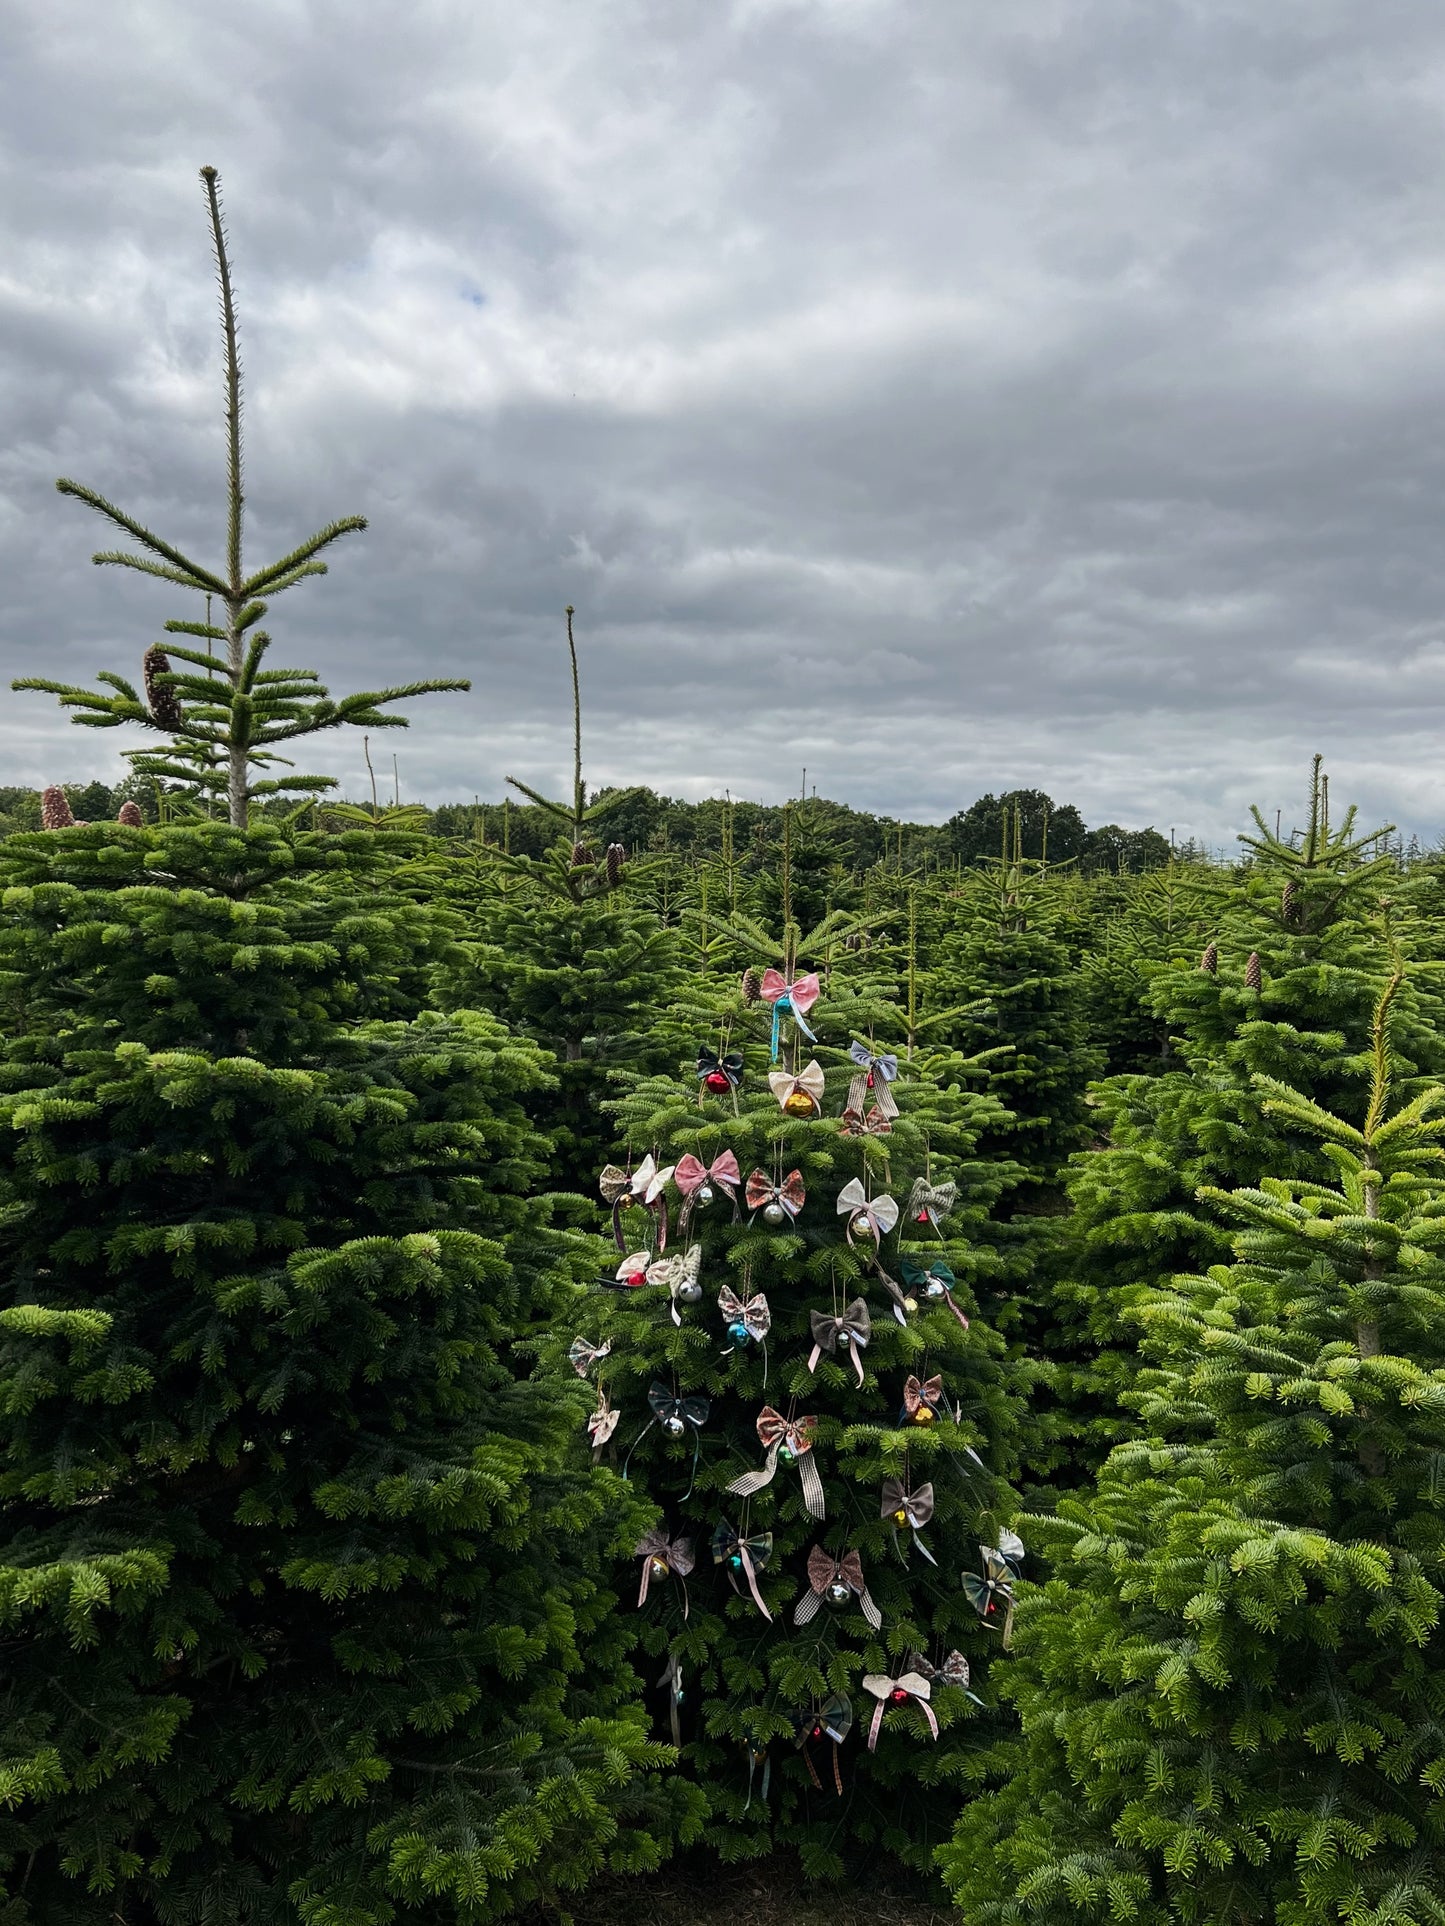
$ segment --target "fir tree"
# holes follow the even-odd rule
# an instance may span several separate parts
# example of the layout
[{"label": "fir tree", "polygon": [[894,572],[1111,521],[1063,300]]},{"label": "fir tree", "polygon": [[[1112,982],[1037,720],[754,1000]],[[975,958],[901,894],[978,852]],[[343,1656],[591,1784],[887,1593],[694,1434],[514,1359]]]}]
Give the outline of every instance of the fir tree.
[{"label": "fir tree", "polygon": [[[224,562],[213,568],[197,563],[90,487],[62,478],[57,489],[91,507],[138,544],[140,549],[97,552],[94,562],[126,567],[193,591],[207,600],[205,621],[168,620],[166,633],[206,642],[207,652],[179,645],[145,652],[142,690],[110,670],[97,678],[114,693],[100,694],[40,677],[21,678],[11,686],[53,693],[77,723],[101,729],[136,723],[171,738],[165,750],[131,752],[137,773],[178,783],[208,799],[223,800],[232,825],[245,826],[253,799],[333,788],[332,778],[301,774],[257,776],[255,771],[292,766],[276,746],[346,724],[374,728],[405,727],[405,718],[385,712],[385,704],[422,693],[469,689],[468,681],[434,679],[332,699],[311,670],[266,668],[271,637],[260,627],[269,599],[328,568],[320,556],[343,536],[366,527],[361,516],[331,522],[278,560],[248,574],[243,565],[244,504],[238,328],[216,169],[201,169],[215,255],[224,343],[227,514]],[[213,602],[224,619],[212,625]],[[189,667],[175,670],[171,656]]]},{"label": "fir tree", "polygon": [[583,1883],[597,1867],[645,1868],[697,1797],[676,1779],[657,1781],[604,1561],[653,1516],[612,1474],[568,1468],[586,1402],[573,1377],[524,1375],[519,1353],[569,1302],[590,1241],[553,1229],[537,1187],[547,1151],[524,1111],[548,1077],[537,1051],[479,1012],[387,1020],[447,928],[385,898],[382,838],[201,825],[148,831],[97,828],[11,839],[3,854],[5,987],[13,1028],[0,1063],[0,1234],[10,1281],[0,1334],[0,1606],[7,1632],[0,1871],[7,1920],[376,1926],[405,1917],[480,1922]]},{"label": "fir tree", "polygon": [[1438,1648],[1442,1577],[1441,1470],[1445,1452],[1445,1087],[1431,1081],[1407,1102],[1396,1098],[1388,1027],[1402,978],[1396,970],[1377,1003],[1366,1113],[1354,1124],[1272,1078],[1255,1083],[1270,1120],[1319,1144],[1329,1179],[1273,1178],[1207,1199],[1235,1224],[1234,1261],[1148,1292],[1137,1309],[1155,1362],[1135,1394],[1147,1435],[1114,1451],[1088,1498],[1063,1501],[1057,1521],[1035,1520],[1061,1575],[1020,1604],[1020,1654],[1005,1687],[1022,1712],[1023,1734],[996,1759],[1001,1787],[968,1810],[943,1863],[971,1922],[1075,1926],[1079,1921],[1357,1923],[1435,1926],[1445,1917],[1445,1677]]},{"label": "fir tree", "polygon": [[[986,1625],[963,1585],[984,1585],[981,1542],[995,1547],[1010,1515],[1015,1432],[1029,1380],[977,1312],[998,1263],[985,1229],[991,1205],[1018,1173],[1008,1162],[975,1157],[977,1137],[1002,1119],[997,1099],[882,1071],[896,1008],[880,985],[834,967],[820,1002],[807,999],[805,963],[846,932],[846,917],[804,940],[790,921],[777,945],[741,917],[727,925],[742,944],[765,940],[739,991],[697,977],[680,987],[669,1009],[678,1074],[638,1079],[619,1104],[619,1163],[602,1181],[617,1205],[626,1254],[576,1328],[628,1472],[664,1509],[658,1537],[640,1541],[645,1641],[713,1814],[708,1839],[729,1860],[792,1844],[812,1876],[832,1879],[879,1848],[920,1860],[982,1749],[977,1722],[990,1700],[986,1669],[1007,1611],[998,1593]],[[880,1703],[863,1681],[926,1677],[938,1744],[919,1701],[895,1685]],[[803,980],[782,1012],[773,1056],[775,990]],[[839,1752],[830,1736],[846,1700],[853,1724]],[[649,1168],[674,1170],[647,1208]],[[770,951],[784,966],[773,980],[760,967]],[[881,1702],[876,1751],[866,1743]],[[932,1404],[916,1394],[937,1375]],[[877,1243],[862,1210],[876,1207]]]}]

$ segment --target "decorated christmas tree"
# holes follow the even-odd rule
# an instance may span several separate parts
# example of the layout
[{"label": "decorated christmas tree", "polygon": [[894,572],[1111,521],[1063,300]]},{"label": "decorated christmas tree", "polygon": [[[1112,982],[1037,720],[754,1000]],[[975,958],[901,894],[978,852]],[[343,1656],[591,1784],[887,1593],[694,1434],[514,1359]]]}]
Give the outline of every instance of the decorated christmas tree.
[{"label": "decorated christmas tree", "polygon": [[616,1261],[575,1323],[571,1356],[598,1396],[593,1433],[663,1510],[659,1526],[637,1540],[633,1579],[664,1720],[710,1797],[712,1844],[728,1860],[791,1843],[821,1878],[882,1849],[924,1861],[979,1753],[991,1698],[987,1663],[1006,1640],[1011,1578],[1021,1555],[1009,1532],[1015,1432],[1028,1379],[976,1311],[997,1262],[986,1220],[1017,1166],[973,1154],[978,1135],[1003,1120],[997,1099],[913,1077],[890,1046],[897,1017],[889,989],[833,967],[825,986],[811,962],[844,950],[850,918],[834,915],[805,939],[790,918],[777,940],[739,914],[725,928],[756,960],[731,990],[699,975],[674,994],[675,1073],[639,1079],[618,1106],[618,1155],[598,1177],[616,1224]]},{"label": "decorated christmas tree", "polygon": [[648,1740],[608,1572],[653,1516],[641,1494],[573,1456],[587,1401],[570,1372],[530,1374],[528,1341],[566,1311],[594,1241],[555,1229],[536,1190],[548,1151],[525,1112],[548,1078],[540,1053],[479,1012],[386,1020],[449,936],[387,890],[384,838],[214,824],[153,830],[98,827],[12,838],[3,848],[0,961],[10,1032],[0,1060],[0,1233],[9,1283],[0,1328],[0,1608],[6,1627],[0,1886],[5,1920],[374,1926],[408,1917],[481,1921],[582,1884],[599,1866],[648,1867],[699,1801]]},{"label": "decorated christmas tree", "polygon": [[1431,1081],[1403,1101],[1390,1039],[1403,979],[1397,966],[1377,1002],[1366,1107],[1354,1122],[1269,1078],[1254,1087],[1270,1124],[1318,1145],[1328,1178],[1274,1178],[1205,1199],[1233,1229],[1234,1261],[1143,1293],[1137,1308],[1152,1364],[1135,1391],[1144,1435],[1114,1451],[1089,1496],[1061,1502],[1058,1519],[1032,1521],[1059,1575],[1020,1601],[1019,1652],[1004,1688],[1019,1706],[1024,1731],[995,1757],[998,1789],[969,1807],[942,1862],[961,1907],[976,1926],[1245,1921],[1331,1926],[1342,1920],[1437,1926],[1445,1914],[1445,1757],[1439,1629],[1445,1561],[1440,1499],[1445,1420],[1445,1087]]}]

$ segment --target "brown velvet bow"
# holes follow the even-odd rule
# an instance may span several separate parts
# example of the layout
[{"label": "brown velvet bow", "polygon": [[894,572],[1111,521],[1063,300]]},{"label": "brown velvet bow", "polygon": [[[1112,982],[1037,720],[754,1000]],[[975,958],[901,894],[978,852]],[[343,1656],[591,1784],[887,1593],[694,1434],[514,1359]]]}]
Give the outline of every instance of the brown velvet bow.
[{"label": "brown velvet bow", "polygon": [[936,1375],[922,1382],[915,1375],[910,1375],[905,1384],[903,1395],[903,1408],[907,1417],[912,1418],[923,1408],[936,1413],[945,1400],[942,1376]]},{"label": "brown velvet bow", "polygon": [[[638,1602],[639,1608],[646,1602],[652,1577],[676,1576],[681,1583],[692,1572],[695,1562],[691,1540],[683,1536],[671,1541],[664,1530],[656,1528],[644,1536],[635,1549],[635,1555],[643,1560]],[[688,1617],[687,1589],[683,1582],[684,1618]]]},{"label": "brown velvet bow", "polygon": [[926,1483],[910,1494],[898,1478],[886,1479],[882,1489],[880,1517],[892,1523],[895,1546],[906,1561],[906,1554],[899,1545],[898,1533],[900,1526],[912,1530],[914,1544],[931,1565],[938,1563],[919,1535],[921,1528],[931,1521],[935,1507],[932,1483]]},{"label": "brown velvet bow", "polygon": [[857,1597],[865,1619],[875,1631],[881,1628],[883,1615],[869,1594],[858,1552],[849,1550],[836,1557],[818,1545],[810,1550],[807,1566],[809,1589],[798,1601],[793,1616],[795,1626],[807,1625],[815,1617],[829,1588],[835,1584],[845,1585]]},{"label": "brown velvet bow", "polygon": [[749,1497],[770,1484],[775,1476],[780,1452],[786,1447],[798,1465],[805,1505],[810,1514],[820,1520],[825,1516],[825,1495],[820,1475],[812,1454],[817,1418],[807,1415],[791,1422],[771,1407],[764,1407],[756,1422],[757,1434],[767,1453],[764,1469],[743,1474],[729,1485],[728,1490],[735,1495]]},{"label": "brown velvet bow", "polygon": [[815,1372],[822,1352],[836,1353],[840,1344],[846,1349],[854,1368],[860,1389],[865,1384],[860,1352],[868,1345],[871,1335],[871,1320],[865,1300],[854,1299],[840,1316],[817,1311],[810,1312],[813,1346],[808,1362],[809,1372]]}]

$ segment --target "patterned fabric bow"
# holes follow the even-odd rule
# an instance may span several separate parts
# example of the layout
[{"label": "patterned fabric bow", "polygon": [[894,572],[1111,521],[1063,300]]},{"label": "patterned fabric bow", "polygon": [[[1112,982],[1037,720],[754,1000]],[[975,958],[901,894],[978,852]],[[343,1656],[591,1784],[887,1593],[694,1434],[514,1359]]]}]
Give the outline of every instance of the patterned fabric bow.
[{"label": "patterned fabric bow", "polygon": [[598,1181],[604,1200],[612,1206],[613,1230],[616,1247],[621,1251],[627,1249],[621,1227],[621,1212],[626,1203],[639,1204],[653,1210],[658,1222],[658,1250],[665,1249],[667,1238],[667,1211],[663,1193],[673,1174],[672,1166],[659,1169],[650,1153],[634,1173],[628,1173],[612,1163],[605,1167]]},{"label": "patterned fabric bow", "polygon": [[926,1300],[945,1303],[964,1331],[969,1330],[969,1320],[959,1307],[953,1295],[956,1279],[949,1266],[939,1258],[925,1268],[911,1259],[905,1258],[899,1262],[904,1284],[912,1291]]},{"label": "patterned fabric bow", "polygon": [[683,1200],[678,1227],[680,1235],[686,1236],[694,1208],[711,1202],[711,1193],[714,1186],[721,1191],[732,1201],[736,1219],[737,1189],[741,1182],[741,1174],[734,1151],[728,1149],[720,1152],[709,1167],[691,1153],[684,1154],[673,1170],[673,1180]]},{"label": "patterned fabric bow", "polygon": [[1016,1575],[1013,1565],[999,1548],[981,1547],[982,1575],[965,1571],[961,1576],[962,1588],[982,1620],[989,1625],[1002,1623],[1002,1642],[1004,1650],[1010,1648],[1014,1608],[1013,1581]]},{"label": "patterned fabric bow", "polygon": [[823,1790],[809,1750],[811,1744],[827,1739],[832,1745],[833,1773],[837,1795],[842,1797],[843,1789],[839,1760],[840,1749],[852,1728],[853,1712],[851,1701],[843,1694],[832,1694],[821,1708],[796,1710],[793,1714],[795,1743],[801,1751],[815,1790]]},{"label": "patterned fabric bow", "polygon": [[810,1041],[817,1041],[805,1018],[821,993],[820,979],[815,972],[789,982],[776,967],[764,970],[760,990],[761,999],[772,1005],[771,1060],[777,1062],[780,1052],[780,1020],[784,1012],[792,1015],[797,1030]]},{"label": "patterned fabric bow", "polygon": [[700,1082],[699,1097],[700,1106],[705,1094],[735,1094],[744,1073],[744,1058],[740,1052],[719,1053],[705,1047],[698,1049],[696,1060],[696,1074]]},{"label": "patterned fabric bow", "polygon": [[593,1461],[597,1463],[604,1447],[612,1437],[619,1421],[620,1414],[611,1408],[605,1392],[599,1388],[597,1409],[586,1419],[586,1430],[592,1442]]},{"label": "patterned fabric bow", "polygon": [[863,1688],[878,1701],[871,1721],[867,1745],[870,1752],[874,1751],[884,1713],[890,1705],[901,1706],[911,1701],[919,1705],[926,1718],[934,1739],[939,1737],[937,1721],[928,1702],[931,1694],[930,1681],[918,1672],[909,1671],[895,1678],[878,1675],[865,1675],[862,1682]]},{"label": "patterned fabric bow", "polygon": [[861,1352],[868,1345],[871,1335],[871,1319],[865,1300],[858,1298],[848,1305],[840,1316],[814,1310],[810,1313],[813,1347],[808,1360],[808,1371],[815,1372],[822,1352],[835,1353],[840,1345],[846,1349],[856,1374],[859,1388],[863,1388],[864,1380]]},{"label": "patterned fabric bow", "polygon": [[693,1243],[681,1255],[655,1260],[648,1268],[645,1281],[666,1286],[670,1296],[670,1314],[675,1326],[681,1327],[681,1317],[678,1306],[680,1296],[684,1302],[695,1301],[700,1294],[698,1282],[702,1252],[701,1244]]},{"label": "patterned fabric bow", "polygon": [[791,1220],[796,1220],[806,1201],[806,1193],[801,1171],[795,1169],[775,1185],[762,1170],[754,1170],[748,1177],[745,1190],[745,1202],[751,1212],[776,1206]]},{"label": "patterned fabric bow", "polygon": [[648,1403],[653,1415],[629,1448],[622,1470],[622,1477],[626,1478],[631,1456],[640,1442],[654,1426],[660,1423],[668,1437],[682,1438],[688,1425],[694,1429],[694,1446],[691,1477],[684,1501],[691,1496],[700,1452],[700,1427],[706,1422],[710,1409],[710,1399],[695,1396],[683,1397],[675,1396],[662,1381],[654,1380],[648,1391]]},{"label": "patterned fabric bow", "polygon": [[904,1385],[902,1421],[923,1425],[933,1422],[941,1408],[948,1409],[941,1375],[936,1375],[923,1382],[911,1374]]},{"label": "patterned fabric bow", "polygon": [[884,1195],[871,1199],[867,1197],[860,1179],[854,1178],[839,1192],[836,1208],[838,1214],[848,1213],[847,1237],[850,1243],[865,1234],[871,1235],[876,1249],[881,1243],[882,1237],[892,1231],[899,1219],[899,1206],[892,1197]]},{"label": "patterned fabric bow", "polygon": [[727,1285],[719,1291],[718,1304],[724,1318],[730,1343],[721,1351],[724,1356],[750,1342],[757,1342],[761,1348],[763,1360],[763,1389],[767,1386],[768,1362],[766,1339],[771,1327],[771,1315],[766,1296],[759,1292],[744,1300]]},{"label": "patterned fabric bow", "polygon": [[850,1092],[850,1104],[844,1109],[839,1122],[839,1134],[845,1138],[854,1139],[892,1133],[892,1119],[882,1111],[881,1106],[877,1104],[870,1105],[865,1112],[851,1102]]},{"label": "patterned fabric bow", "polygon": [[581,1336],[576,1336],[569,1347],[568,1358],[578,1376],[585,1378],[592,1365],[600,1361],[610,1354],[612,1347],[611,1339],[606,1340],[599,1346],[595,1346]]},{"label": "patterned fabric bow", "polygon": [[971,1675],[968,1661],[960,1651],[955,1649],[950,1651],[939,1664],[935,1665],[922,1654],[911,1654],[910,1669],[929,1679],[931,1684],[968,1689]]},{"label": "patterned fabric bow", "polygon": [[882,1614],[869,1593],[858,1552],[849,1550],[836,1557],[816,1544],[810,1551],[807,1566],[809,1588],[794,1607],[793,1622],[795,1626],[807,1625],[816,1616],[824,1599],[832,1587],[845,1588],[857,1598],[866,1621],[876,1631],[882,1628]]},{"label": "patterned fabric bow", "polygon": [[671,1541],[663,1529],[656,1528],[645,1535],[636,1547],[634,1555],[643,1559],[638,1603],[639,1608],[646,1603],[652,1580],[675,1576],[680,1580],[684,1603],[684,1618],[688,1618],[689,1608],[685,1578],[693,1570],[695,1562],[691,1540],[683,1537]]},{"label": "patterned fabric bow", "polygon": [[789,1421],[773,1408],[764,1406],[756,1422],[757,1434],[767,1453],[763,1469],[743,1474],[727,1487],[734,1495],[749,1497],[770,1484],[775,1476],[779,1457],[784,1452],[797,1463],[806,1507],[813,1517],[820,1520],[825,1517],[825,1495],[819,1471],[812,1455],[817,1419],[811,1415]]},{"label": "patterned fabric bow", "polygon": [[958,1185],[950,1182],[935,1186],[926,1179],[921,1177],[914,1181],[909,1197],[908,1210],[917,1223],[928,1223],[941,1236],[939,1221],[952,1211],[958,1200]]},{"label": "patterned fabric bow", "polygon": [[716,1526],[712,1541],[713,1562],[726,1568],[732,1589],[741,1596],[737,1580],[738,1571],[743,1574],[753,1599],[762,1615],[771,1622],[772,1617],[758,1589],[756,1573],[766,1569],[772,1555],[773,1533],[759,1533],[744,1538],[725,1520]]},{"label": "patterned fabric bow", "polygon": [[931,1520],[935,1508],[932,1483],[926,1483],[913,1492],[907,1492],[899,1479],[891,1478],[885,1481],[882,1489],[880,1517],[889,1521],[893,1528],[894,1543],[905,1563],[907,1555],[897,1536],[901,1527],[911,1530],[914,1544],[931,1565],[937,1562],[919,1535],[921,1528]]},{"label": "patterned fabric bow", "polygon": [[820,1116],[825,1085],[825,1075],[820,1065],[814,1060],[810,1060],[803,1070],[796,1074],[776,1070],[769,1073],[769,1086],[781,1107],[787,1114],[795,1116]]},{"label": "patterned fabric bow", "polygon": [[862,1111],[868,1090],[874,1092],[877,1109],[883,1117],[890,1120],[899,1114],[890,1086],[898,1075],[898,1059],[895,1053],[874,1054],[861,1042],[854,1040],[850,1046],[850,1058],[860,1068],[850,1084],[849,1107]]}]

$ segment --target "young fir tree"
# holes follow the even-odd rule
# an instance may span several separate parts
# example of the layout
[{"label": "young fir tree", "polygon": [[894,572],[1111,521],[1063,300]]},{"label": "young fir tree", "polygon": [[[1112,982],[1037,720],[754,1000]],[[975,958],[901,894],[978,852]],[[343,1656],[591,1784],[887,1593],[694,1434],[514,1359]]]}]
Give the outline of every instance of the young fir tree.
[{"label": "young fir tree", "polygon": [[536,1189],[547,1153],[525,1110],[548,1076],[536,1050],[478,1012],[386,1021],[448,931],[386,888],[384,839],[205,824],[148,831],[97,827],[10,839],[0,860],[8,1039],[0,1056],[0,1235],[8,1284],[0,1339],[0,1600],[8,1651],[0,1695],[0,1884],[7,1921],[233,1926],[388,1926],[404,1917],[479,1922],[581,1884],[598,1866],[648,1867],[696,1797],[675,1778],[657,1780],[606,1562],[652,1515],[611,1473],[572,1468],[586,1400],[571,1376],[526,1375],[517,1354],[549,1319],[565,1316],[591,1242],[552,1228]]},{"label": "young fir tree", "polygon": [[[313,670],[265,667],[271,636],[259,627],[273,597],[328,568],[318,557],[338,539],[367,525],[361,516],[331,522],[273,563],[248,572],[243,564],[244,504],[241,421],[242,405],[237,316],[216,169],[201,169],[214,249],[223,325],[227,510],[224,561],[213,568],[196,562],[89,487],[64,478],[56,486],[95,510],[139,545],[140,552],[116,549],[95,554],[94,562],[126,567],[193,591],[206,599],[205,621],[170,620],[165,632],[207,643],[206,653],[183,645],[150,646],[143,660],[143,690],[110,670],[97,678],[114,693],[100,694],[40,677],[25,677],[11,686],[53,693],[78,724],[103,729],[134,722],[170,739],[164,750],[131,752],[136,773],[180,784],[211,803],[222,802],[233,826],[245,826],[253,799],[295,793],[305,795],[335,787],[333,778],[305,774],[259,775],[255,772],[293,766],[276,746],[344,725],[384,728],[405,727],[406,718],[385,712],[386,703],[429,692],[469,689],[466,680],[429,680],[332,699]],[[172,656],[189,668],[173,669]]]},{"label": "young fir tree", "polygon": [[1438,1631],[1445,1565],[1441,1475],[1445,1438],[1445,1086],[1431,1082],[1409,1101],[1396,1100],[1388,1030],[1398,971],[1378,1002],[1367,1109],[1356,1124],[1269,1078],[1255,1085],[1271,1121],[1319,1144],[1329,1179],[1263,1177],[1256,1186],[1208,1198],[1236,1228],[1233,1261],[1146,1293],[1138,1308],[1154,1365],[1136,1394],[1147,1435],[1114,1451],[1089,1496],[1063,1501],[1057,1520],[1035,1521],[1060,1575],[1020,1603],[1020,1651],[1005,1683],[1024,1725],[995,1761],[999,1787],[967,1810],[942,1863],[960,1904],[976,1926],[1078,1926],[1078,1922],[1276,1922],[1278,1926],[1437,1926],[1445,1916],[1445,1674]]},{"label": "young fir tree", "polygon": [[[1000,1645],[1007,1597],[984,1593],[981,1545],[995,1546],[1010,1517],[1014,1438],[1028,1379],[976,1311],[996,1262],[985,1219],[1015,1167],[974,1156],[976,1139],[1001,1118],[996,1099],[926,1084],[855,1059],[889,1055],[896,1007],[865,979],[832,973],[818,1003],[794,993],[793,1015],[768,997],[847,931],[837,918],[811,946],[788,924],[777,979],[750,968],[740,992],[697,979],[673,998],[674,1074],[640,1079],[618,1105],[621,1139],[603,1194],[616,1197],[626,1254],[575,1327],[628,1475],[663,1508],[660,1536],[638,1541],[644,1636],[690,1770],[707,1787],[711,1844],[730,1861],[790,1844],[813,1877],[834,1878],[884,1849],[923,1864],[983,1746],[989,1657]],[[648,1209],[647,1158],[673,1173]],[[739,918],[742,940],[768,939]],[[879,1241],[859,1210],[875,1210]],[[793,1032],[799,1017],[818,1039]]]},{"label": "young fir tree", "polygon": [[[1052,1299],[1056,1354],[1070,1369],[1079,1465],[1086,1467],[1123,1432],[1117,1392],[1132,1379],[1133,1357],[1119,1345],[1120,1313],[1134,1289],[1173,1272],[1197,1269],[1228,1252],[1220,1223],[1194,1201],[1201,1185],[1248,1186],[1263,1176],[1319,1176],[1327,1169],[1314,1139],[1262,1108],[1256,1077],[1280,1078],[1334,1112],[1360,1120],[1368,1103],[1371,1013],[1379,992],[1380,921],[1386,902],[1395,940],[1414,956],[1437,941],[1401,897],[1392,863],[1376,852],[1384,830],[1360,837],[1352,809],[1337,827],[1330,824],[1317,760],[1306,832],[1296,842],[1275,836],[1255,811],[1258,834],[1243,839],[1251,858],[1222,899],[1214,934],[1197,963],[1160,970],[1149,985],[1150,1004],[1170,1026],[1172,1067],[1159,1074],[1114,1077],[1096,1088],[1100,1149],[1079,1159],[1069,1187],[1073,1206],[1063,1271]],[[1440,992],[1424,980],[1408,982],[1395,1002],[1395,1032],[1404,1076],[1445,1071]]]},{"label": "young fir tree", "polygon": [[457,878],[452,893],[467,906],[474,936],[466,965],[446,975],[442,998],[491,1009],[555,1058],[555,1081],[536,1111],[536,1120],[552,1141],[551,1180],[560,1188],[590,1192],[612,1134],[601,1110],[616,1069],[657,1064],[648,1044],[654,1011],[664,1008],[676,977],[675,933],[662,925],[644,899],[646,880],[621,844],[602,845],[597,828],[638,792],[617,790],[589,806],[583,781],[580,689],[572,606],[565,610],[573,695],[574,778],[570,803],[555,802],[516,782],[563,838],[535,858],[487,847],[472,855],[469,875]]}]

